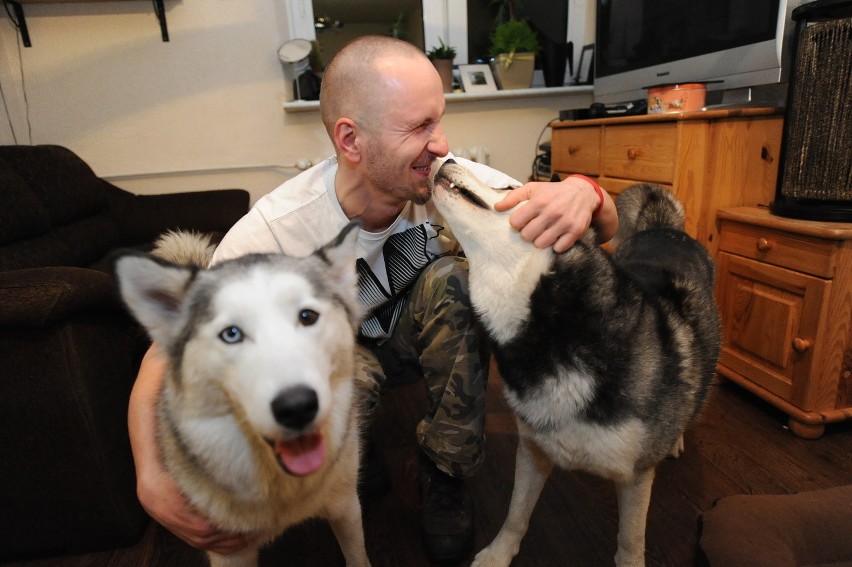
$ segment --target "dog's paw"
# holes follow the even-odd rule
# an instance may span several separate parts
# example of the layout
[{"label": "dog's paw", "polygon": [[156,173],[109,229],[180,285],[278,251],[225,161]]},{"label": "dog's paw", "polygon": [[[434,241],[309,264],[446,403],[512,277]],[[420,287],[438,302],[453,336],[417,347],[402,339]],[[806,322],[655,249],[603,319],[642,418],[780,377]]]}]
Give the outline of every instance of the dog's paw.
[{"label": "dog's paw", "polygon": [[674,458],[679,458],[683,453],[685,449],[684,437],[681,435],[676,443],[675,443],[670,451],[670,456]]},{"label": "dog's paw", "polygon": [[476,555],[470,567],[509,567],[512,559],[517,552],[513,553],[504,553],[499,550],[492,544],[481,551]]}]

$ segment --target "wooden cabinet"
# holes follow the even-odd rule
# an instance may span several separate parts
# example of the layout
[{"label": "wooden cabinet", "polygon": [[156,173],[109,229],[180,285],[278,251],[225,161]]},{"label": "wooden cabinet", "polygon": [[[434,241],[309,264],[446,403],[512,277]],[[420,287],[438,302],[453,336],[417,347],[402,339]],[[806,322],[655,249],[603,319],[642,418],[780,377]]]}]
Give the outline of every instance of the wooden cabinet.
[{"label": "wooden cabinet", "polygon": [[852,418],[852,223],[829,223],[788,219],[771,215],[765,207],[774,199],[784,116],[776,109],[745,109],[555,122],[552,127],[552,169],[563,177],[573,172],[593,176],[613,197],[635,182],[656,182],[670,189],[686,207],[686,231],[705,245],[717,261],[717,296],[723,324],[723,346],[717,372],[753,392],[790,415],[789,428],[800,437],[815,438],[823,434],[825,424]]},{"label": "wooden cabinet", "polygon": [[718,244],[716,212],[719,208],[767,204],[774,198],[778,169],[783,118],[778,108],[745,109],[647,115],[589,120],[556,122],[552,126],[552,169],[562,177],[572,173],[580,173],[597,178],[602,187],[615,196],[628,186],[637,182],[656,182],[673,191],[686,209],[686,230],[715,254]]},{"label": "wooden cabinet", "polygon": [[824,432],[825,424],[852,418],[852,260],[852,223],[813,222],[774,216],[764,209],[745,207],[719,210],[720,238],[717,259],[717,297],[723,321],[723,346],[718,369],[719,373],[762,397],[788,414],[790,430],[804,438],[817,438]]}]

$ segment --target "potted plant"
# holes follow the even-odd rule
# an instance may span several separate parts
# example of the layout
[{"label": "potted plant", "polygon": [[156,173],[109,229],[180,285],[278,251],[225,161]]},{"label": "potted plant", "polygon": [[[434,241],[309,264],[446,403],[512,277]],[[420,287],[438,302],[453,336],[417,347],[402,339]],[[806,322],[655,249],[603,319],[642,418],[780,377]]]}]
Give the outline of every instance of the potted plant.
[{"label": "potted plant", "polygon": [[456,49],[445,44],[439,36],[439,46],[433,47],[427,52],[427,56],[432,62],[441,77],[444,93],[452,92],[452,77],[453,61],[456,56]]},{"label": "potted plant", "polygon": [[494,71],[495,77],[501,89],[529,88],[532,82],[535,63],[535,55],[540,51],[540,43],[536,33],[525,20],[517,19],[514,14],[514,7],[518,0],[492,0],[492,3],[500,4],[497,23],[491,34],[491,48],[490,53],[494,59],[492,66]]}]

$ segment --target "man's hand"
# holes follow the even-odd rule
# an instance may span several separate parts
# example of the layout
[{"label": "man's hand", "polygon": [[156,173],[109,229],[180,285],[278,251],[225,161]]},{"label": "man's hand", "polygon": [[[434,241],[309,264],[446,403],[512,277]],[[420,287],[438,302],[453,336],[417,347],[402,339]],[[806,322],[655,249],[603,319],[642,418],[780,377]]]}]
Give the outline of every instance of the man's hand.
[{"label": "man's hand", "polygon": [[201,549],[223,554],[233,553],[246,547],[252,541],[248,535],[223,532],[217,528],[191,505],[165,470],[139,476],[137,487],[137,494],[144,508],[152,518],[191,546]]},{"label": "man's hand", "polygon": [[519,231],[522,238],[540,248],[552,247],[558,253],[565,251],[581,238],[592,222],[592,214],[598,211],[594,221],[600,242],[608,240],[617,232],[617,217],[614,204],[607,193],[603,192],[603,206],[597,192],[589,182],[579,177],[569,177],[559,183],[547,182],[530,182],[509,192],[494,208],[499,211],[506,211],[525,201],[510,216],[509,220],[512,227]]},{"label": "man's hand", "polygon": [[137,495],[143,507],[151,517],[193,547],[225,554],[232,553],[244,548],[253,540],[251,534],[234,534],[221,531],[192,506],[163,466],[156,437],[156,407],[165,372],[166,362],[155,343],[145,355],[130,399],[128,422],[137,478]]}]

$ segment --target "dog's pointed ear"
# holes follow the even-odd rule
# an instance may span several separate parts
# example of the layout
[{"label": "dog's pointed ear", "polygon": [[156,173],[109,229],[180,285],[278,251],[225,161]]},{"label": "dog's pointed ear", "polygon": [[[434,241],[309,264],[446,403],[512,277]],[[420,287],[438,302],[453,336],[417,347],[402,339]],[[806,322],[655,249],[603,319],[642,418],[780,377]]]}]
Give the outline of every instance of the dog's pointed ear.
[{"label": "dog's pointed ear", "polygon": [[358,276],[356,264],[358,256],[357,240],[361,223],[357,220],[349,223],[344,227],[336,238],[318,250],[317,254],[330,265],[329,277],[334,278],[337,289],[348,290],[349,294],[345,299],[352,313],[360,315],[361,310],[357,290]]},{"label": "dog's pointed ear", "polygon": [[137,320],[144,326],[153,340],[161,344],[170,345],[180,330],[177,322],[190,282],[198,271],[194,268],[176,265],[142,254],[126,254],[118,257],[114,262],[114,270],[123,300]]},{"label": "dog's pointed ear", "polygon": [[357,258],[357,241],[359,229],[361,225],[360,221],[355,220],[348,223],[335,238],[317,251],[318,254],[325,258],[327,262],[333,266],[350,267],[354,270],[355,261]]}]

